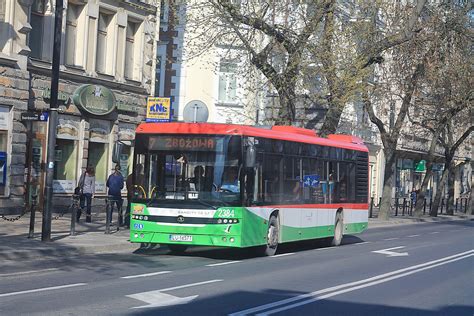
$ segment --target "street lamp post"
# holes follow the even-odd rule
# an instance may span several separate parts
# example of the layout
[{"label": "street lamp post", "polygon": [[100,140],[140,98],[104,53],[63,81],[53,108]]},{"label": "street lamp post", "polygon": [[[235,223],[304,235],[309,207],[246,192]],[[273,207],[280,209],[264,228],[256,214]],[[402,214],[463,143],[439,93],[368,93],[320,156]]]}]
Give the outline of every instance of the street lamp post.
[{"label": "street lamp post", "polygon": [[52,200],[53,193],[53,189],[52,185],[53,181],[55,157],[55,151],[57,130],[56,129],[58,115],[57,111],[58,107],[58,95],[59,73],[60,58],[61,46],[62,26],[63,0],[56,0],[55,10],[54,37],[51,84],[51,89],[49,121],[48,132],[48,143],[46,167],[46,177],[44,195],[44,207],[42,225],[42,241],[51,241]]}]

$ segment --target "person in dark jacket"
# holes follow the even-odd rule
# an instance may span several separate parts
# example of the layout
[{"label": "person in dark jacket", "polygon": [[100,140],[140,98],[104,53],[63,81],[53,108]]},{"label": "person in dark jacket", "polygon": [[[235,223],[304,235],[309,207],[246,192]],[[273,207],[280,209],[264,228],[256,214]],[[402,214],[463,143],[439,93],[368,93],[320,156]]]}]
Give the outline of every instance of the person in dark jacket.
[{"label": "person in dark jacket", "polygon": [[109,176],[106,184],[108,188],[108,192],[110,204],[111,209],[109,215],[109,221],[112,222],[112,216],[115,203],[117,207],[118,217],[118,224],[119,226],[123,225],[122,208],[123,200],[121,195],[121,191],[124,186],[124,178],[120,171],[122,169],[118,163],[115,167],[115,171]]}]

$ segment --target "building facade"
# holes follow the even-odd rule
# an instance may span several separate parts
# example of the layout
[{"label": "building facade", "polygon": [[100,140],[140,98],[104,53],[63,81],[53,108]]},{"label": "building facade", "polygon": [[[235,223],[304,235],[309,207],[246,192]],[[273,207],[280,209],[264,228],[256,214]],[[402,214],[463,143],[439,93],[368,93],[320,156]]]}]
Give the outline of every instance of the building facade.
[{"label": "building facade", "polygon": [[[59,91],[59,116],[57,131],[53,187],[55,207],[67,205],[80,176],[87,166],[94,166],[96,170],[96,197],[106,197],[106,179],[113,169],[112,154],[115,143],[119,141],[125,145],[119,162],[125,177],[130,173],[135,126],[144,120],[147,96],[153,95],[156,63],[155,62],[159,8],[151,1],[72,1],[64,1],[63,15]],[[0,213],[18,213],[25,204],[30,204],[33,196],[38,196],[41,207],[44,186],[46,153],[48,140],[48,117],[50,97],[51,72],[54,26],[54,1],[40,0],[6,0],[0,10],[2,26],[0,36],[0,71],[2,75],[0,83],[0,130],[0,158],[5,157],[3,172],[4,183],[0,190]]]}]

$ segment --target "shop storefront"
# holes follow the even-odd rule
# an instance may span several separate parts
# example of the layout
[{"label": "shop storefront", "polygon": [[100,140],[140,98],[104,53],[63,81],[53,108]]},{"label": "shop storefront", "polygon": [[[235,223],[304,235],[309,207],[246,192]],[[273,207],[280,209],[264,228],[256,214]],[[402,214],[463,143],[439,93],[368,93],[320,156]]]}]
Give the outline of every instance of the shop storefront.
[{"label": "shop storefront", "polygon": [[10,107],[4,106],[0,106],[0,196],[4,196],[8,194],[8,182],[7,184],[8,179],[7,175],[10,158],[8,154],[10,145],[9,140],[11,132],[11,120]]},{"label": "shop storefront", "polygon": [[[108,177],[113,171],[115,164],[112,160],[112,154],[115,142],[121,142],[124,146],[119,162],[125,179],[132,170],[132,161],[135,132],[135,128],[143,119],[144,110],[141,116],[139,112],[140,104],[147,99],[138,95],[133,99],[135,103],[127,104],[133,98],[120,98],[120,94],[100,85],[68,86],[69,91],[60,91],[61,98],[60,113],[58,117],[53,187],[56,205],[66,205],[78,184],[79,178],[88,166],[93,166],[95,170],[95,198],[106,197],[107,191],[106,182]],[[46,159],[47,141],[47,122],[33,122],[33,128],[31,144],[29,151],[29,179],[28,184],[30,195],[39,195],[44,189],[44,164]],[[3,143],[1,112],[0,108],[0,162]],[[49,102],[49,89],[44,89],[42,96],[44,103]],[[95,199],[96,203],[103,205],[99,200]],[[124,187],[124,195],[127,193]]]}]

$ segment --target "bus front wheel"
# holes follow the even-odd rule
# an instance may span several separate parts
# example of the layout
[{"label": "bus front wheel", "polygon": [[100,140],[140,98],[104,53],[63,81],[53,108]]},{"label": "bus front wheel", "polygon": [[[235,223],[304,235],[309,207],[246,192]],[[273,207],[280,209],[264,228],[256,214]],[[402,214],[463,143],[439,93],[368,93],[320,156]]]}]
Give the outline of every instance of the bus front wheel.
[{"label": "bus front wheel", "polygon": [[336,216],[334,230],[334,237],[332,238],[331,239],[330,245],[333,246],[338,246],[341,244],[343,237],[343,232],[344,228],[343,221],[342,213],[338,212]]},{"label": "bus front wheel", "polygon": [[272,215],[269,220],[268,224],[267,235],[267,244],[262,247],[259,249],[259,253],[264,256],[271,256],[275,255],[276,252],[278,247],[279,237],[279,229],[278,218],[276,215]]}]

